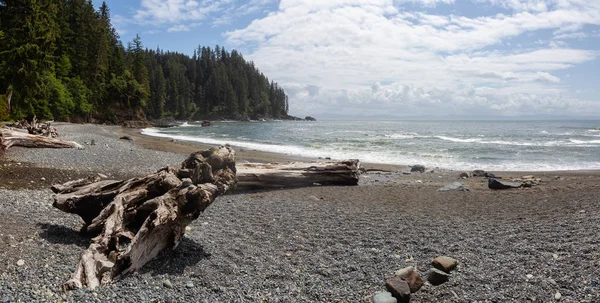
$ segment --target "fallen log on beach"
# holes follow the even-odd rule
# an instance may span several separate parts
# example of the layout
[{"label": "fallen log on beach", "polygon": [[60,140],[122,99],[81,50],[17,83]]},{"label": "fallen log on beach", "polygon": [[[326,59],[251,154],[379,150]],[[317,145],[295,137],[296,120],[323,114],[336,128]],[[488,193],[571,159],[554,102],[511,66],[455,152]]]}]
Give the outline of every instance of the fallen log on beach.
[{"label": "fallen log on beach", "polygon": [[315,184],[328,185],[357,185],[359,180],[360,170],[360,161],[355,159],[335,162],[317,162],[311,163],[295,162],[287,164],[271,163],[243,163],[237,165],[238,188],[258,188],[281,187],[292,187],[307,186]]},{"label": "fallen log on beach", "polygon": [[84,148],[79,144],[72,141],[67,141],[44,136],[32,135],[21,131],[1,128],[0,131],[0,152],[4,151],[13,146],[17,146],[39,148]]},{"label": "fallen log on beach", "polygon": [[150,175],[121,181],[101,180],[97,176],[53,185],[52,189],[55,193],[53,206],[63,211],[79,215],[85,221],[81,232],[95,236],[88,247],[82,254],[80,260],[70,280],[65,283],[65,288],[70,289],[86,287],[90,289],[120,278],[140,268],[165,248],[175,248],[185,233],[185,227],[198,217],[215,199],[237,185],[241,187],[292,187],[321,184],[357,185],[359,176],[359,160],[350,160],[335,162],[277,164],[246,163],[236,167],[234,150],[227,145],[192,154],[183,161],[180,169],[165,167]]},{"label": "fallen log on beach", "polygon": [[65,288],[72,289],[85,287],[91,289],[119,278],[140,268],[165,248],[176,248],[185,232],[185,227],[198,217],[218,196],[223,194],[236,184],[235,165],[235,152],[229,147],[222,146],[190,155],[182,164],[180,169],[166,167],[144,177],[134,178],[122,181],[102,180],[92,178],[73,181],[60,185],[53,185],[52,190],[56,193],[53,206],[63,211],[79,215],[84,221],[83,232],[95,235],[90,245],[82,254],[71,279],[64,284]]}]

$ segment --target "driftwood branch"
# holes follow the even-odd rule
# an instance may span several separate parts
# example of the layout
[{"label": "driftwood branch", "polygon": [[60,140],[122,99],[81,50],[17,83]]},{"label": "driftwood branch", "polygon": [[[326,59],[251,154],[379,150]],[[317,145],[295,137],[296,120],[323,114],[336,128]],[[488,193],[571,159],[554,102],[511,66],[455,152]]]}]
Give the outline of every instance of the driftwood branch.
[{"label": "driftwood branch", "polygon": [[0,131],[0,151],[4,151],[13,146],[17,146],[39,148],[83,148],[81,145],[75,142],[56,139],[54,138],[35,135],[28,134],[21,131],[1,128]]},{"label": "driftwood branch", "polygon": [[199,216],[218,196],[223,194],[236,184],[235,165],[235,153],[231,148],[223,146],[192,154],[184,161],[180,169],[167,167],[147,176],[120,181],[105,180],[101,181],[97,178],[84,179],[53,186],[52,190],[56,193],[53,206],[65,212],[77,214],[84,220],[83,232],[95,235],[88,249],[83,252],[75,271],[70,280],[65,283],[65,287],[70,289],[86,287],[91,289],[119,278],[138,269],[152,259],[163,249],[176,247],[185,232],[185,227]]}]

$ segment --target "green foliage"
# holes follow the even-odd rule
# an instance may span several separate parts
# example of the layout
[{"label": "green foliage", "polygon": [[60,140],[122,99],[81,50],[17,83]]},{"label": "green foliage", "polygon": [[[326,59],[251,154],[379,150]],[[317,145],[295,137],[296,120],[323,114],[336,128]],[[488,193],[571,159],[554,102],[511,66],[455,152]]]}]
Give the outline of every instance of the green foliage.
[{"label": "green foliage", "polygon": [[[289,104],[284,91],[274,82],[270,81],[250,62],[245,61],[241,54],[234,50],[229,53],[224,47],[199,47],[191,57],[184,54],[144,49],[139,34],[125,49],[110,21],[110,10],[104,1],[97,11],[90,0],[0,0],[0,96],[0,119],[7,119],[7,114],[16,120],[29,115],[60,120],[105,119],[115,122],[125,119],[143,118],[144,113],[148,118],[174,117],[178,119],[229,118],[233,119],[279,117],[287,115]],[[6,96],[12,93],[10,113],[6,113]]]},{"label": "green foliage", "polygon": [[90,93],[90,91],[79,77],[68,79],[67,84],[67,88],[71,93],[73,102],[75,107],[74,109],[74,113],[81,117],[85,117],[90,114],[92,109],[92,105],[89,101]]},{"label": "green foliage", "polygon": [[75,106],[71,93],[64,84],[51,73],[46,73],[44,76],[45,91],[47,95],[46,98],[48,106],[40,106],[42,119],[49,119],[68,120]]}]

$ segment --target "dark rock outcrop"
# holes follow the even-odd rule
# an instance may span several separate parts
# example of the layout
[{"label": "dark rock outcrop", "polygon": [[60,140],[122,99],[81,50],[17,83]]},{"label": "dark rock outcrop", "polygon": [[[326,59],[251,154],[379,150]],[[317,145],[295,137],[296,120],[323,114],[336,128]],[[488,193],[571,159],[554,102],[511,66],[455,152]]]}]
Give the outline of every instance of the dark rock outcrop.
[{"label": "dark rock outcrop", "polygon": [[305,119],[307,121],[317,121],[314,117],[310,116],[306,116]]}]

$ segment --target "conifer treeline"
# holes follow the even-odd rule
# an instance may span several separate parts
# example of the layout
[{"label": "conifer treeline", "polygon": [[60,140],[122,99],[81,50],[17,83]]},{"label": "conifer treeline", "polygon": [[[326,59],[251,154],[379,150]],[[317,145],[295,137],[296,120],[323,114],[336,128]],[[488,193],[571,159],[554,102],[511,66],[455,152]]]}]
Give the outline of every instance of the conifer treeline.
[{"label": "conifer treeline", "polygon": [[124,47],[110,21],[109,8],[104,2],[97,12],[90,0],[0,0],[0,119],[12,118],[17,119],[34,115],[44,119],[79,121],[108,121],[117,122],[127,119],[159,118],[172,117],[179,119],[229,118],[233,119],[286,117],[288,112],[288,99],[283,89],[265,76],[250,62],[246,62],[240,53],[234,50],[230,52],[219,46],[212,48],[199,46],[192,57],[184,54],[144,49],[139,35]]}]

